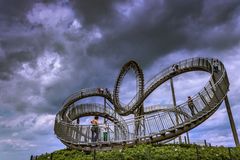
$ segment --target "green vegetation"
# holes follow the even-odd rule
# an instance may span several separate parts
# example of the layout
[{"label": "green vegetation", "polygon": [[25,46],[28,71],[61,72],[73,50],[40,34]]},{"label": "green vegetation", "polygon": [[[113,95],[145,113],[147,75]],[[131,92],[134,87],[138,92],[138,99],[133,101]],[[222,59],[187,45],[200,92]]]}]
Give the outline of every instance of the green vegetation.
[{"label": "green vegetation", "polygon": [[[150,145],[139,145],[131,148],[121,149],[109,151],[96,151],[96,160],[201,160],[199,159],[206,160],[228,160],[232,159],[236,160],[240,160],[240,147],[235,148],[215,147],[203,147],[195,145],[174,145],[169,145],[156,146]],[[53,152],[51,158],[51,154],[47,154],[39,156],[36,160],[48,160],[52,158],[52,160],[93,160],[93,153],[88,154],[81,151],[67,149],[61,150]]]}]

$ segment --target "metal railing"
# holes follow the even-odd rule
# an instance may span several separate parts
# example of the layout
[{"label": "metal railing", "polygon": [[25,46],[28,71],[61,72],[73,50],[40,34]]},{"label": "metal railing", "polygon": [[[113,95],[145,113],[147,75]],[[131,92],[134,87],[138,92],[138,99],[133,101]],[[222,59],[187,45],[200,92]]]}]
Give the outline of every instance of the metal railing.
[{"label": "metal railing", "polygon": [[[145,84],[146,87],[144,91],[144,95],[140,98],[137,93],[136,95],[126,107],[125,105],[126,110],[130,110],[132,108],[137,108],[147,96],[163,83],[169,79],[179,74],[189,71],[202,70],[211,73],[211,77],[210,78],[201,91],[200,91],[192,97],[194,108],[192,112],[187,102],[185,102],[177,106],[176,105],[176,110],[169,110],[165,112],[158,112],[156,107],[156,111],[148,115],[142,115],[129,119],[124,119],[113,110],[108,108],[108,109],[103,110],[103,106],[90,104],[94,107],[87,107],[83,105],[78,107],[68,107],[66,112],[59,112],[56,117],[55,124],[55,132],[58,138],[68,144],[83,145],[94,143],[91,138],[92,136],[91,125],[76,125],[65,121],[62,117],[67,115],[70,121],[81,115],[89,115],[98,113],[107,115],[106,118],[110,119],[114,117],[113,123],[106,124],[99,124],[99,135],[102,135],[103,131],[108,136],[107,140],[100,137],[98,141],[99,144],[108,142],[109,144],[120,143],[128,144],[135,142],[136,140],[145,142],[149,140],[163,140],[177,136],[179,134],[186,132],[206,119],[217,109],[224,99],[228,91],[229,85],[227,74],[223,64],[218,60],[219,66],[216,74],[213,70],[213,59],[201,58],[193,58],[178,62],[178,69],[174,72],[171,66],[160,72]],[[79,94],[91,95],[95,95],[98,90],[96,89],[86,89],[76,93],[68,98],[63,105],[64,107],[74,101],[79,99]],[[136,123],[143,125],[137,133]],[[176,118],[176,112],[184,114],[178,114],[178,118]],[[106,94],[105,92],[97,94]]]}]

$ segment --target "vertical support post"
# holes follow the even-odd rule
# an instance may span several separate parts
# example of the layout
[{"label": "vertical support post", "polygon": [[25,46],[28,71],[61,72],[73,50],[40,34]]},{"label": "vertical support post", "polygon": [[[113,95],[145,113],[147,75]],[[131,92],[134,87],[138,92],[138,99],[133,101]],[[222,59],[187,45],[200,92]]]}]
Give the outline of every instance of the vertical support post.
[{"label": "vertical support post", "polygon": [[[134,133],[136,137],[143,135],[145,135],[145,126],[144,111],[144,102],[140,105],[139,109],[136,110],[134,114],[135,120],[135,124],[134,128],[135,126],[134,132],[136,133]],[[139,86],[138,87],[138,82],[137,85],[136,92],[139,92],[139,99],[143,94],[143,87]]]},{"label": "vertical support post", "polygon": [[[175,108],[176,110],[176,100],[174,88],[173,80],[171,77],[170,81],[172,94],[173,102]],[[177,125],[179,124],[179,120],[178,117],[177,112],[175,113],[176,117],[176,121]],[[181,134],[179,137],[179,143],[181,144],[182,143]]]},{"label": "vertical support post", "polygon": [[[136,137],[143,135],[145,135],[145,128],[144,111],[144,101],[134,113],[135,122],[134,127],[134,133]],[[136,92],[138,97],[136,98],[141,99],[144,93],[144,76],[142,71],[140,67],[138,66],[135,67],[133,67],[133,71],[134,70],[136,74],[137,72],[136,77]]]},{"label": "vertical support post", "polygon": [[[119,140],[119,129],[116,123],[114,123],[114,139],[115,141]],[[115,106],[114,108],[114,116],[116,119],[116,114],[117,112]]]},{"label": "vertical support post", "polygon": [[207,147],[207,141],[205,139],[204,142],[205,147]]},{"label": "vertical support post", "polygon": [[184,138],[185,144],[187,144],[187,140],[185,135]]},{"label": "vertical support post", "polygon": [[146,133],[146,129],[145,122],[145,118],[143,116],[143,134],[145,137]]},{"label": "vertical support post", "polygon": [[190,142],[189,133],[187,132],[186,131],[187,139],[188,144],[190,144]]},{"label": "vertical support post", "polygon": [[236,146],[239,146],[239,141],[237,132],[234,121],[231,110],[228,98],[227,94],[225,98],[225,103],[229,119],[233,135],[233,136],[235,143]]},{"label": "vertical support post", "polygon": [[[104,96],[104,111],[106,114],[106,98]],[[106,124],[106,118],[104,116],[104,124]]]},{"label": "vertical support post", "polygon": [[[116,123],[114,123],[114,140],[117,141],[118,139],[117,140],[118,135],[117,131],[118,133]],[[116,118],[116,110],[114,115],[115,115]]]}]

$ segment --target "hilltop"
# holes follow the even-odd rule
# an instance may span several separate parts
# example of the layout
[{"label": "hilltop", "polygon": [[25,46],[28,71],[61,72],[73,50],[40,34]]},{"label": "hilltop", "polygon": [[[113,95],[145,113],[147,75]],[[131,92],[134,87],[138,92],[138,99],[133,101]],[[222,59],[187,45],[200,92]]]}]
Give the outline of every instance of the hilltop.
[{"label": "hilltop", "polygon": [[[194,159],[198,160],[202,159],[227,160],[232,159],[236,160],[240,160],[240,147],[231,148],[223,147],[224,146],[218,147],[206,147],[195,145],[190,145],[182,144],[178,145],[174,144],[169,144],[167,145],[139,145],[131,148],[119,149],[115,149],[111,151],[96,151],[95,156],[95,160],[169,160],[173,159],[186,160],[194,160]],[[62,149],[64,150],[59,150],[52,153],[41,155],[37,157],[37,160],[77,160],[94,160],[94,153],[86,153],[81,151],[70,149]]]}]

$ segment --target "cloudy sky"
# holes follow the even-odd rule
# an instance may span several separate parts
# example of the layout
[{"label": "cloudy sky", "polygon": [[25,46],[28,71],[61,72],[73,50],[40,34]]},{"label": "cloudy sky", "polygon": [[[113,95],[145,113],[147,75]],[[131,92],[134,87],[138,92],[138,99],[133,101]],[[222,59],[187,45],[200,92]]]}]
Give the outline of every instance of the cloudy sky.
[{"label": "cloudy sky", "polygon": [[[176,0],[129,0],[113,1],[109,0],[93,1],[61,0],[57,1],[43,0],[0,0],[0,142],[0,154],[1,160],[17,159],[21,160],[29,158],[31,154],[39,154],[65,148],[53,133],[53,126],[55,115],[66,97],[82,88],[103,87],[113,88],[116,77],[122,65],[131,59],[135,60],[142,66],[146,81],[163,69],[174,63],[187,58],[196,57],[211,57],[220,59],[224,63],[228,73],[231,85],[229,95],[233,113],[238,131],[240,134],[240,120],[239,116],[240,98],[240,77],[239,73],[240,63],[240,0],[186,0],[182,1]],[[235,146],[233,139],[224,103],[211,118],[190,132],[191,141],[201,141],[205,139],[213,145]],[[209,74],[199,72],[185,74],[174,79],[178,104],[184,102],[187,96],[196,94],[209,79]],[[172,104],[169,83],[165,83],[146,100],[146,104]],[[136,89],[131,85],[135,83],[133,75],[129,74],[123,84],[121,100],[125,102],[131,99]]]}]

